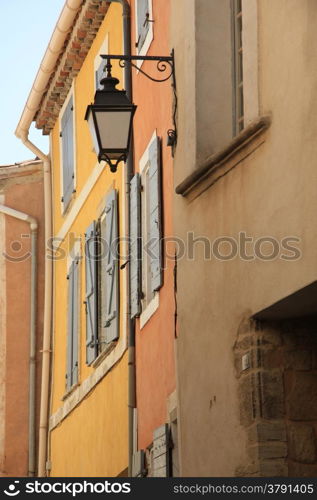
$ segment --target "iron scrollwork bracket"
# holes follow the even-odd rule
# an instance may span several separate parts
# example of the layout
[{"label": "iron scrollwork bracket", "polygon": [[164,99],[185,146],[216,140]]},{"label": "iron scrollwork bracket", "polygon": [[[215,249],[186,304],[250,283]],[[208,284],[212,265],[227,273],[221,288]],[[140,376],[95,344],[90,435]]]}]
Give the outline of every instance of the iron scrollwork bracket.
[{"label": "iron scrollwork bracket", "polygon": [[[122,69],[128,64],[135,69],[154,82],[161,83],[166,81],[172,78],[172,86],[175,87],[175,78],[174,55],[174,51],[173,49],[170,56],[145,56],[133,55],[129,56],[125,55],[114,55],[110,54],[102,55],[100,56],[104,59],[110,60],[119,60],[119,64]],[[168,69],[169,71],[168,75],[162,78],[156,78],[150,75],[137,65],[133,61],[151,61],[157,63],[157,70],[161,73],[165,73]]]},{"label": "iron scrollwork bracket", "polygon": [[100,157],[100,160],[102,160],[106,162],[110,168],[110,170],[113,174],[114,173],[117,171],[118,166],[121,161],[125,162],[126,160],[126,156],[127,155],[123,154],[116,160],[112,161],[109,157],[108,155],[104,154]]}]

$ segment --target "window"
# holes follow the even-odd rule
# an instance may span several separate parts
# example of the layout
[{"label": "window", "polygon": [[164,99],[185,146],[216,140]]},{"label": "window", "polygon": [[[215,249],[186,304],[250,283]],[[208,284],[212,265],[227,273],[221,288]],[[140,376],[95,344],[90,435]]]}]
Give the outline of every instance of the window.
[{"label": "window", "polygon": [[170,423],[170,437],[171,443],[170,456],[171,472],[171,476],[174,477],[179,477],[179,456],[178,435],[178,431],[177,426],[178,428],[177,418]]},{"label": "window", "polygon": [[68,309],[67,332],[67,362],[66,385],[68,392],[78,381],[78,346],[79,310],[78,306],[79,296],[79,259],[75,258],[71,263],[67,277],[68,281]]},{"label": "window", "polygon": [[233,60],[233,136],[237,135],[244,127],[244,99],[243,76],[243,55],[242,32],[242,0],[232,0],[232,32]]},{"label": "window", "polygon": [[118,233],[118,198],[116,190],[112,190],[107,196],[104,210],[99,220],[91,223],[85,234],[85,256],[86,278],[86,362],[90,365],[100,353],[107,349],[108,345],[119,338],[119,280]]},{"label": "window", "polygon": [[71,96],[66,105],[61,120],[61,130],[60,135],[61,139],[62,161],[62,197],[61,199],[64,212],[70,203],[72,195],[75,191],[74,180],[75,177],[74,170],[74,117],[73,96]]},{"label": "window", "polygon": [[106,77],[105,67],[106,65],[106,60],[102,59],[96,71],[95,72],[95,86],[96,90],[104,89],[103,88],[103,87],[100,82],[101,82],[102,79]]},{"label": "window", "polygon": [[153,39],[153,21],[152,0],[135,0],[136,18],[136,43],[137,53],[144,56],[147,52]]},{"label": "window", "polygon": [[96,57],[94,63],[95,85],[95,90],[102,89],[103,87],[100,83],[101,79],[106,76],[105,68],[106,64],[106,60],[102,59],[100,55],[108,54],[109,52],[109,38],[108,33],[100,49],[99,53]]},{"label": "window", "polygon": [[158,291],[163,283],[162,260],[162,247],[161,186],[160,142],[155,133],[140,161],[140,173],[135,174],[130,185],[130,228],[131,233],[130,258],[130,282],[131,304],[131,317],[137,316],[141,313],[141,328],[158,307]]},{"label": "window", "polygon": [[169,424],[165,424],[154,430],[153,435],[152,462],[152,477],[170,477],[170,445],[171,445]]}]

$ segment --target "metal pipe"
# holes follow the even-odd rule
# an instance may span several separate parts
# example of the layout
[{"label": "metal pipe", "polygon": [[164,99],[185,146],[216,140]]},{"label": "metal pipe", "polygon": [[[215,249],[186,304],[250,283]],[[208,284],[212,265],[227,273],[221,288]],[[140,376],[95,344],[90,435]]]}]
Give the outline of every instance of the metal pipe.
[{"label": "metal pipe", "polygon": [[36,424],[36,323],[37,301],[37,230],[32,229],[31,232],[31,304],[30,316],[31,314],[30,323],[30,352],[29,369],[30,375],[29,398],[29,445],[28,476],[35,476],[36,464],[36,442],[35,438]]},{"label": "metal pipe", "polygon": [[[128,266],[127,291],[128,313],[128,378],[128,423],[129,445],[129,476],[132,476],[133,455],[136,450],[134,450],[134,410],[136,407],[136,380],[135,357],[135,321],[131,319],[130,304],[130,266]],[[122,7],[123,25],[123,45],[124,55],[131,56],[131,11],[129,2],[126,0],[111,0],[115,2],[121,3]],[[133,141],[133,133],[131,139],[131,144],[126,166],[126,185],[127,217],[128,222],[127,235],[129,242],[130,230],[130,182],[134,174]],[[133,101],[132,88],[132,71],[130,65],[126,65],[124,69],[124,84],[127,95],[130,100]]]},{"label": "metal pipe", "polygon": [[[48,416],[50,365],[51,341],[52,300],[52,262],[47,256],[45,259],[45,281],[44,304],[44,318],[43,337],[42,360],[41,391],[40,414],[39,439],[38,462],[38,476],[43,478],[46,474],[46,459],[48,426]],[[27,147],[43,161],[44,181],[44,195],[45,217],[45,245],[49,241],[52,235],[52,193],[51,178],[50,159],[28,139],[28,134],[21,130],[17,129],[16,134],[22,141],[25,146]]]},{"label": "metal pipe", "polygon": [[[133,467],[133,455],[136,450],[134,448],[134,420],[136,404],[136,377],[135,354],[135,321],[131,319],[130,290],[130,264],[128,267],[127,291],[128,309],[128,408],[129,414],[128,418],[129,432],[129,476],[132,477]],[[131,17],[130,6],[127,0],[121,0],[123,11],[123,25],[124,55],[131,56]],[[128,216],[128,242],[130,237],[130,182],[134,174],[134,160],[133,155],[134,151],[133,134],[131,140],[131,145],[127,162],[127,186],[126,193]],[[132,85],[132,73],[131,66],[127,65],[124,70],[125,84],[127,95],[131,101],[133,100]]]},{"label": "metal pipe", "polygon": [[28,476],[33,477],[35,474],[35,458],[36,448],[35,443],[36,413],[35,409],[36,399],[36,323],[37,301],[37,238],[38,224],[36,219],[29,215],[6,206],[0,204],[0,212],[7,215],[26,222],[30,224],[31,238],[31,271],[30,294],[30,335],[29,358],[29,409],[28,442]]}]

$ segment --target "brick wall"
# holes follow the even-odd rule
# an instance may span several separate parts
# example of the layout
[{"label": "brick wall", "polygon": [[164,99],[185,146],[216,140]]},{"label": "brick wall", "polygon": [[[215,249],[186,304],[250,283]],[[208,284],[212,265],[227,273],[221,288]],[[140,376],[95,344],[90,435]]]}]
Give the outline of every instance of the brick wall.
[{"label": "brick wall", "polygon": [[317,428],[317,318],[303,318],[294,320],[274,322],[245,321],[240,326],[234,348],[234,359],[238,384],[241,424],[247,433],[248,462],[237,469],[236,474],[242,476],[317,476],[316,436]]}]

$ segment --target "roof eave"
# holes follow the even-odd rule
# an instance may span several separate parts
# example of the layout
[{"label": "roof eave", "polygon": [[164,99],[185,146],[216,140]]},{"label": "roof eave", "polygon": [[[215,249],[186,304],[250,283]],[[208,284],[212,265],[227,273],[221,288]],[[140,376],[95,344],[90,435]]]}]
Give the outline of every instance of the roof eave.
[{"label": "roof eave", "polygon": [[62,49],[76,17],[84,1],[85,0],[66,0],[65,4],[59,17],[47,48],[41,63],[18,124],[14,134],[20,139],[27,136],[31,124],[38,110],[51,76],[54,71]]}]

